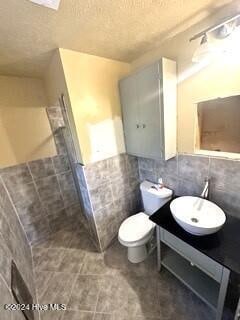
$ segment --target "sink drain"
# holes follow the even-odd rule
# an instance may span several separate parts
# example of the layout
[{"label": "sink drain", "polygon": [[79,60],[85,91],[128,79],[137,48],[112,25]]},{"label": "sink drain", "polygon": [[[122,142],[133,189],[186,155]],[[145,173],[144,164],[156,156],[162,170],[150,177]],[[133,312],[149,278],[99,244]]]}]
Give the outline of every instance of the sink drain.
[{"label": "sink drain", "polygon": [[198,219],[193,217],[192,219],[191,217],[191,221],[195,223],[198,223],[200,221]]}]

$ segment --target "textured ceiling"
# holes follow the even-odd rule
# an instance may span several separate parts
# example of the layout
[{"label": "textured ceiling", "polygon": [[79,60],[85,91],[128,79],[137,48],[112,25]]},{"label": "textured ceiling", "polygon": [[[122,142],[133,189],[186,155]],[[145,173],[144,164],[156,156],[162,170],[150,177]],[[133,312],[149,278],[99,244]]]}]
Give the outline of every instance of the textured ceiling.
[{"label": "textured ceiling", "polygon": [[60,47],[88,53],[123,61],[132,61],[152,48],[168,34],[172,34],[176,31],[186,28],[213,13],[216,9],[234,1],[228,0],[99,0],[62,0],[58,12],[35,4],[27,0],[0,0],[0,73],[5,74],[36,76],[42,76],[54,49]]}]

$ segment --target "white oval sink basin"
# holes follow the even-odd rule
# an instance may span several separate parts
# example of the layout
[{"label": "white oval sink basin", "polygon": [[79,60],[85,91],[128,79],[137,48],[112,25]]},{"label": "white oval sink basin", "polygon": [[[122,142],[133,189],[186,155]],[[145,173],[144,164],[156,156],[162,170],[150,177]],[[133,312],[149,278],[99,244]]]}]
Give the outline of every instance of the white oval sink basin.
[{"label": "white oval sink basin", "polygon": [[170,207],[171,212],[176,222],[185,230],[190,233],[194,235],[202,236],[212,234],[218,231],[224,224],[226,220],[226,216],[222,209],[215,204],[207,200],[197,197],[188,196],[184,196],[175,199],[171,202]]}]

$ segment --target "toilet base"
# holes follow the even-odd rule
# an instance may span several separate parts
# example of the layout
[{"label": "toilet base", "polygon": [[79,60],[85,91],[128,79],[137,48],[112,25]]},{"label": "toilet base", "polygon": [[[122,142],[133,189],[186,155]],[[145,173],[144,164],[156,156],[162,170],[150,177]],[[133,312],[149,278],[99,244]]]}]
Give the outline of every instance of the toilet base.
[{"label": "toilet base", "polygon": [[148,252],[146,244],[144,244],[144,245],[132,247],[128,247],[128,260],[132,263],[139,263],[145,260],[148,256]]}]

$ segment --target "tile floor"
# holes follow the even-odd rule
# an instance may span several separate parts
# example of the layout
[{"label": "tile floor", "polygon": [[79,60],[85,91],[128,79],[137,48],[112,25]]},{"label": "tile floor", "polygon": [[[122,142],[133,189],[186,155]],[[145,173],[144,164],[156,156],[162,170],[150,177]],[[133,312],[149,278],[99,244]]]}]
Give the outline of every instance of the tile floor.
[{"label": "tile floor", "polygon": [[41,320],[171,320],[213,320],[214,316],[211,310],[201,302],[198,298],[167,271],[163,269],[160,274],[156,270],[156,257],[154,253],[147,261],[137,265],[130,264],[127,259],[126,249],[119,244],[117,239],[105,253],[97,253],[88,236],[84,231],[63,230],[55,234],[53,238],[33,248],[37,288],[39,303],[67,303],[67,311],[41,312]]}]

